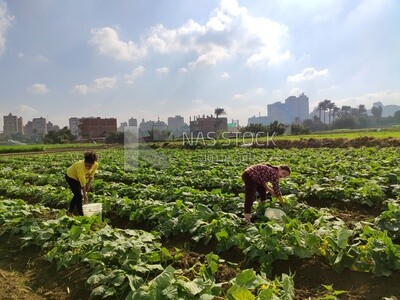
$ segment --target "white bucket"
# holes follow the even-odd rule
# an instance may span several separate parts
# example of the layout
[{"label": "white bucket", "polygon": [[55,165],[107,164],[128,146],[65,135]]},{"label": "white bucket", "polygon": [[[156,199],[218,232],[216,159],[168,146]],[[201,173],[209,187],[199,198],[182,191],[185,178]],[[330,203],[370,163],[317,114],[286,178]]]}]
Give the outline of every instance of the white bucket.
[{"label": "white bucket", "polygon": [[88,204],[84,204],[83,207],[82,205],[83,211],[84,216],[87,216],[98,215],[102,213],[102,203],[92,203]]},{"label": "white bucket", "polygon": [[271,220],[282,221],[283,216],[286,216],[286,213],[283,211],[279,209],[274,208],[270,208],[265,211],[265,216],[269,219]]}]

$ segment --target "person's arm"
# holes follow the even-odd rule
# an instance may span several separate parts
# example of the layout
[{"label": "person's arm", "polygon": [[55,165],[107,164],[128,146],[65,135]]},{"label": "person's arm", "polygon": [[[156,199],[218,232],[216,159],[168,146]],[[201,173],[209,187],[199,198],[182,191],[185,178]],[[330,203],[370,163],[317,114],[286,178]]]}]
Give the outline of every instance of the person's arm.
[{"label": "person's arm", "polygon": [[89,176],[88,180],[86,184],[86,191],[89,192],[91,188],[91,184],[93,180],[95,174],[98,166],[98,165],[97,161],[93,166]]},{"label": "person's arm", "polygon": [[86,192],[89,192],[91,188],[91,183],[93,179],[94,178],[90,177],[89,178],[87,182],[85,188],[86,186]]},{"label": "person's arm", "polygon": [[81,187],[82,194],[84,199],[84,203],[87,204],[88,202],[87,188],[86,187],[87,182],[85,176],[85,174],[81,169],[78,173],[78,177]]},{"label": "person's arm", "polygon": [[268,182],[266,182],[262,185],[265,187],[267,193],[269,193],[273,196],[276,196],[276,194],[274,190],[269,187]]},{"label": "person's arm", "polygon": [[83,195],[85,205],[86,204],[88,203],[88,198],[86,186],[81,186],[82,193]]},{"label": "person's arm", "polygon": [[285,203],[282,196],[281,189],[280,191],[279,179],[275,179],[277,180],[272,181],[273,188],[273,192],[271,194],[276,197],[277,197],[281,205],[285,205]]}]

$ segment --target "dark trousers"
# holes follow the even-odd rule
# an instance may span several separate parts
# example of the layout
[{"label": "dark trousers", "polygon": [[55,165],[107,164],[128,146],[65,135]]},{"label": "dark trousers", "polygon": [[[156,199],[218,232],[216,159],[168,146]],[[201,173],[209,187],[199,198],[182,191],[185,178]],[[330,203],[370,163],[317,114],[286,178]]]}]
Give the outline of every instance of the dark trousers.
[{"label": "dark trousers", "polygon": [[254,201],[255,201],[256,197],[256,192],[260,193],[259,194],[259,197],[261,201],[265,201],[267,198],[266,190],[264,186],[258,183],[252,179],[250,175],[246,172],[243,172],[242,177],[243,182],[244,180],[245,188],[245,213],[251,213],[251,209]]},{"label": "dark trousers", "polygon": [[76,208],[78,212],[78,215],[83,215],[82,200],[83,198],[81,192],[81,187],[80,182],[72,178],[71,178],[67,175],[65,175],[66,180],[73,194],[73,197],[70,203],[69,210],[70,213],[73,213],[75,209]]}]

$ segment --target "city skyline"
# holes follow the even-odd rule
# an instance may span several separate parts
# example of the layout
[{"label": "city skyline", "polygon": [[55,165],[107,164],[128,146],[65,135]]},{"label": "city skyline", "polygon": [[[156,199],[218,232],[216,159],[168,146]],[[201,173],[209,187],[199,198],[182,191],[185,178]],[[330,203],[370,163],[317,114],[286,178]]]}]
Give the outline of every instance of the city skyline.
[{"label": "city skyline", "polygon": [[127,121],[131,118],[166,121],[169,116],[182,115],[188,124],[190,116],[213,114],[215,107],[224,107],[229,119],[239,120],[243,126],[251,116],[265,115],[267,105],[304,93],[310,98],[310,111],[321,101],[328,99],[340,106],[344,105],[355,106],[363,103],[369,110],[373,103],[400,104],[400,72],[397,55],[400,51],[399,22],[397,14],[400,9],[400,3],[394,0],[336,1],[267,1],[204,0],[200,3],[194,0],[160,1],[118,1],[100,4],[95,0],[66,2],[43,0],[26,2],[0,0],[0,115],[19,115],[25,120],[42,117],[62,127],[67,126],[69,117],[116,117],[119,123]]}]

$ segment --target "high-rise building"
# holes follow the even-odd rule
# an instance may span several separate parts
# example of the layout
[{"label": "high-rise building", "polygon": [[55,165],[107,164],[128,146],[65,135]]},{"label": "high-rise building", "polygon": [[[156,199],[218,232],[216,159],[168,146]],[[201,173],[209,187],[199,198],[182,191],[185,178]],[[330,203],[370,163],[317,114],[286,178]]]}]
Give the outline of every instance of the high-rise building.
[{"label": "high-rise building", "polygon": [[309,117],[309,98],[303,93],[297,97],[293,96],[288,97],[285,101],[285,103],[279,102],[267,105],[267,114],[270,121],[271,122],[277,121],[281,123],[287,124],[292,123],[297,120],[298,121],[303,121]]},{"label": "high-rise building", "polygon": [[59,126],[52,123],[53,122],[48,121],[47,124],[47,130],[48,132],[53,131],[57,132],[58,130],[59,132],[60,128]]},{"label": "high-rise building", "polygon": [[267,116],[254,116],[249,118],[248,119],[248,125],[256,124],[267,125],[271,123],[270,120],[271,119]]},{"label": "high-rise building", "polygon": [[168,128],[172,131],[176,131],[175,130],[180,128],[184,126],[185,125],[183,116],[177,115],[174,117],[168,117],[167,124],[168,124]]},{"label": "high-rise building", "polygon": [[172,135],[174,137],[173,138],[182,136],[184,132],[187,133],[190,131],[189,127],[184,121],[184,117],[180,116],[181,115],[177,115],[174,117],[169,117],[167,121],[168,125],[168,129]]},{"label": "high-rise building", "polygon": [[33,120],[32,121],[28,121],[24,128],[24,131],[25,135],[32,137],[33,136],[37,136],[44,135],[48,133],[47,126],[46,118],[41,117],[39,118],[33,118]]},{"label": "high-rise building", "polygon": [[4,121],[3,128],[3,133],[7,135],[12,134],[19,133],[23,134],[24,133],[23,126],[23,122],[22,117],[15,116],[10,113],[9,115],[5,116],[3,116],[3,123]]},{"label": "high-rise building", "polygon": [[69,130],[70,130],[72,135],[76,137],[80,136],[79,135],[79,130],[80,118],[75,117],[71,117],[70,119],[69,117]]},{"label": "high-rise building", "polygon": [[293,122],[296,118],[300,121],[302,121],[308,118],[309,114],[309,98],[303,93],[297,97],[293,96],[288,97],[285,101],[286,106],[287,105],[288,109],[288,113],[290,117],[290,122]]},{"label": "high-rise building", "polygon": [[137,119],[136,119],[132,117],[132,119],[131,117],[128,121],[128,125],[131,126],[138,126],[138,124]]}]

